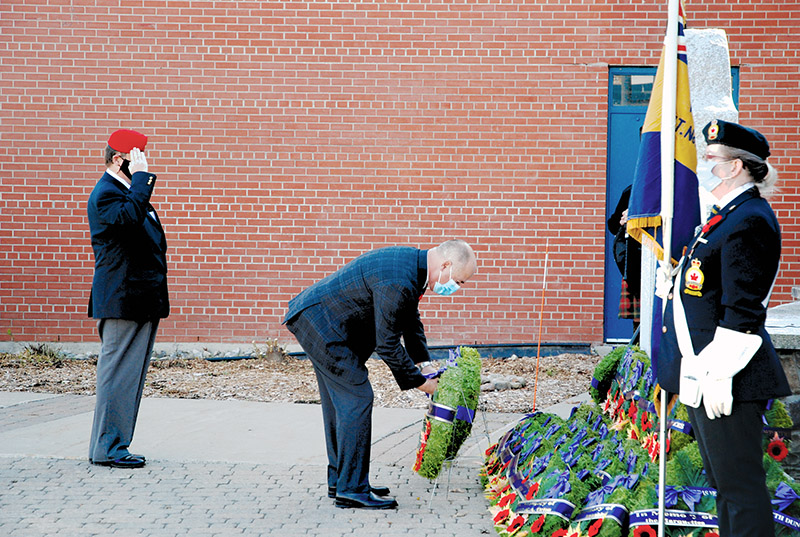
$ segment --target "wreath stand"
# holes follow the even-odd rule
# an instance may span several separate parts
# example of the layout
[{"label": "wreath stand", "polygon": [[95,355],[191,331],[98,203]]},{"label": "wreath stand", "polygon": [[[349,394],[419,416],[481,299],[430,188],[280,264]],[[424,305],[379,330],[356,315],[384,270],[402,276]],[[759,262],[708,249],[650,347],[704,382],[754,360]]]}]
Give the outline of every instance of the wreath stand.
[{"label": "wreath stand", "polygon": [[[490,433],[486,419],[484,404],[479,401],[474,415],[480,414],[483,424],[483,433],[489,445],[491,445],[491,438]],[[458,453],[456,456],[451,458],[446,458],[442,463],[443,468],[447,464],[446,500],[449,500],[449,495],[452,470],[452,466],[458,457]],[[428,507],[432,509],[432,504],[443,472],[440,471],[433,483],[433,487],[431,491]],[[462,389],[461,394],[463,403],[467,403]],[[474,432],[474,428],[469,432],[471,437]],[[474,427],[475,417],[474,416],[472,422]]]}]

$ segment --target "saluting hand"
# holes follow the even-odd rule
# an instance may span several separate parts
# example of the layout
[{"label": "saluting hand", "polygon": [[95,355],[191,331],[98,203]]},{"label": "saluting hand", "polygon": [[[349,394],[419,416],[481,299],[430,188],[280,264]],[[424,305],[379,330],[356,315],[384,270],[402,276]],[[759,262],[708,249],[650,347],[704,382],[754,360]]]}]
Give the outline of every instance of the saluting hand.
[{"label": "saluting hand", "polygon": [[148,166],[147,161],[143,152],[141,152],[138,148],[134,147],[130,153],[130,163],[129,170],[131,175],[139,171],[148,172]]}]

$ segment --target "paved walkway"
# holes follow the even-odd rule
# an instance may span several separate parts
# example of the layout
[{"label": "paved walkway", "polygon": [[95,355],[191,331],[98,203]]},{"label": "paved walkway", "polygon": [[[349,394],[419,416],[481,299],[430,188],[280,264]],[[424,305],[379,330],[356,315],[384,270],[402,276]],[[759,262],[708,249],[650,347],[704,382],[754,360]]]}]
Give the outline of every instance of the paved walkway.
[{"label": "paved walkway", "polygon": [[[391,537],[428,535],[465,537],[495,534],[478,477],[483,451],[522,416],[518,414],[479,413],[472,434],[449,471],[444,471],[435,484],[411,472],[423,413],[420,409],[374,409],[371,482],[390,486],[400,506],[397,510],[373,511],[335,508],[325,491],[325,453],[319,405],[144,398],[132,451],[149,457],[145,469],[123,470],[90,465],[86,459],[94,397],[0,391],[0,535],[22,536],[229,536],[364,536]],[[546,410],[564,415],[574,402]]]}]

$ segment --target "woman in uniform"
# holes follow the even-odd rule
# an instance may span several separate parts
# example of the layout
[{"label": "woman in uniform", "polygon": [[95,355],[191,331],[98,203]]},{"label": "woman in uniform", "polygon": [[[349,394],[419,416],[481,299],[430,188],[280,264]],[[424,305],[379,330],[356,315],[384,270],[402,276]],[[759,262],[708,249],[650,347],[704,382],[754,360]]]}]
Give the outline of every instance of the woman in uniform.
[{"label": "woman in uniform", "polygon": [[667,392],[678,393],[687,407],[708,478],[716,490],[720,537],[774,537],[772,511],[762,460],[762,416],[770,399],[790,395],[790,389],[777,354],[765,329],[766,308],[778,268],[781,248],[779,224],[771,208],[762,195],[773,188],[778,174],[766,160],[770,154],[768,142],[758,131],[734,123],[714,119],[702,131],[709,145],[697,168],[699,182],[718,200],[707,222],[696,234],[683,258],[672,289],[668,295],[657,366],[658,381]]}]

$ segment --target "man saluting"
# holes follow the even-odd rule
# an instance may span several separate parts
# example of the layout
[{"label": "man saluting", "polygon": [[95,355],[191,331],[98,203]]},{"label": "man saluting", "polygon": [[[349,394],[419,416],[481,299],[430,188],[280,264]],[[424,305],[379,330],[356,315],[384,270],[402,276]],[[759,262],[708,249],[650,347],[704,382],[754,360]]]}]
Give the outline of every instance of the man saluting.
[{"label": "man saluting", "polygon": [[145,458],[129,452],[147,371],[159,321],[169,315],[165,234],[155,209],[149,204],[157,176],[149,171],[144,152],[148,137],[133,130],[116,130],[110,137],[105,152],[106,171],[93,189],[88,202],[88,215],[95,266],[88,315],[96,319],[101,345],[97,368],[96,404],[88,458],[94,464],[122,468],[139,468],[145,465]]}]

